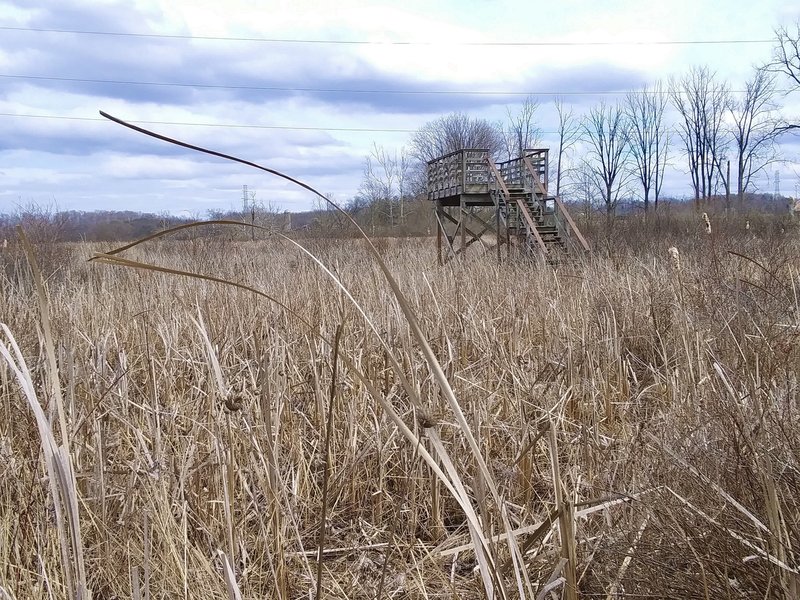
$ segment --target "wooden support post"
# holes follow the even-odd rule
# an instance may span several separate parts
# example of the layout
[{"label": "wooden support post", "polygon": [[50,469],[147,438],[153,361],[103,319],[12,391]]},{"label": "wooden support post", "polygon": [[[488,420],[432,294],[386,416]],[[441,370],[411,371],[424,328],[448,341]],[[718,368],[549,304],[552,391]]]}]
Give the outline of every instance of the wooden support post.
[{"label": "wooden support post", "polygon": [[443,223],[441,219],[441,203],[437,199],[436,206],[437,234],[437,257],[439,266],[443,265],[442,252],[442,239],[443,233],[442,231]]},{"label": "wooden support post", "polygon": [[498,205],[495,211],[495,224],[496,238],[497,256],[497,260],[498,264],[501,264],[501,256],[502,252],[501,248],[502,242],[500,222],[500,210]]},{"label": "wooden support post", "polygon": [[460,236],[460,251],[463,253],[466,249],[466,225],[467,215],[464,197],[463,193],[460,197],[460,214],[459,218]]},{"label": "wooden support post", "polygon": [[510,225],[510,212],[509,216],[506,220],[505,232],[505,236],[507,248],[507,256],[510,261],[511,255],[511,248]]},{"label": "wooden support post", "polygon": [[546,193],[548,193],[549,187],[549,171],[548,167],[549,163],[549,149],[544,150],[544,188]]}]

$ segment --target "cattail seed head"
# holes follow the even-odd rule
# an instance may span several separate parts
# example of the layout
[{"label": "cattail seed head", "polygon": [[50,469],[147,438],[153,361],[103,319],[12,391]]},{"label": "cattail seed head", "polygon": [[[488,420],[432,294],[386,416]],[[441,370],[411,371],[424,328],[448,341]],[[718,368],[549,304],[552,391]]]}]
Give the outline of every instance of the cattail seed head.
[{"label": "cattail seed head", "polygon": [[750,229],[750,221],[748,220],[747,219],[745,229],[749,231]]},{"label": "cattail seed head", "polygon": [[710,235],[712,232],[711,223],[708,215],[705,211],[703,214],[702,212],[702,218],[705,225],[706,233]]},{"label": "cattail seed head", "polygon": [[681,270],[680,257],[679,250],[675,247],[671,247],[667,250],[670,256],[670,260],[674,271],[678,272]]}]

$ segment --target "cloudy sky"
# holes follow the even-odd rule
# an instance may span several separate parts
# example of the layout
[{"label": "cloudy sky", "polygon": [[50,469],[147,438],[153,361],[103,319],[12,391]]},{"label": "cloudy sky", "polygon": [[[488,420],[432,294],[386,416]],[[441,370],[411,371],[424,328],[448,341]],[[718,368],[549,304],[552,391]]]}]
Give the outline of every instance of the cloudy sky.
[{"label": "cloudy sky", "polygon": [[[67,210],[118,209],[202,215],[208,210],[240,207],[243,184],[256,192],[258,200],[286,210],[307,210],[315,202],[309,194],[245,167],[163,144],[100,118],[99,109],[168,135],[242,157],[288,173],[345,202],[358,191],[365,156],[374,142],[389,149],[401,149],[415,129],[436,117],[456,110],[493,120],[505,118],[506,110],[533,93],[542,105],[537,113],[545,144],[552,143],[555,126],[552,100],[559,95],[580,114],[599,101],[615,102],[628,90],[684,72],[692,65],[706,65],[739,91],[753,66],[769,60],[775,28],[800,19],[800,5],[781,0],[668,0],[664,2],[563,0],[547,2],[489,0],[319,1],[213,0],[37,0],[0,0],[0,213],[34,202]],[[800,139],[784,141],[785,163],[779,164],[782,192],[792,194],[800,177]],[[681,155],[675,155],[665,192],[682,197],[691,194]],[[800,115],[800,91],[781,100],[788,114]],[[766,174],[758,183],[767,188]]]}]

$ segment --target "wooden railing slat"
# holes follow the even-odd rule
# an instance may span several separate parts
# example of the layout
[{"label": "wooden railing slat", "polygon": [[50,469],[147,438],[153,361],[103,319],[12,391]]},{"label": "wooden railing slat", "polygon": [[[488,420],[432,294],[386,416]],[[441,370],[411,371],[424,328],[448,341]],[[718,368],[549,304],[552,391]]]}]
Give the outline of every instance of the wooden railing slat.
[{"label": "wooden railing slat", "polygon": [[586,252],[590,251],[590,247],[580,231],[577,227],[568,211],[559,196],[555,196],[555,201],[559,209],[563,214],[573,232],[583,248]]}]

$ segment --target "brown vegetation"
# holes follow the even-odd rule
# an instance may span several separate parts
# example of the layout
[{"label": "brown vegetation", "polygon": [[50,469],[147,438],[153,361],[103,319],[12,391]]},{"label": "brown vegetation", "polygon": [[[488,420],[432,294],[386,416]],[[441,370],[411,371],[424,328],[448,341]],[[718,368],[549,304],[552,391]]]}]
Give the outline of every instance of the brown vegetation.
[{"label": "brown vegetation", "polygon": [[[15,239],[4,252],[0,283],[3,358],[0,362],[0,589],[17,598],[76,598],[84,583],[94,598],[309,598],[335,598],[482,598],[490,588],[498,598],[541,597],[549,580],[563,597],[797,597],[800,529],[800,440],[797,230],[777,217],[727,219],[713,215],[711,236],[699,217],[618,222],[608,234],[585,227],[598,250],[587,263],[554,269],[523,259],[498,267],[490,253],[438,268],[431,240],[388,240],[378,246],[441,366],[463,414],[455,412],[434,366],[363,240],[307,240],[315,257],[343,282],[341,288],[314,260],[285,239],[236,243],[223,238],[148,242],[120,256],[219,277],[269,293],[277,303],[240,288],[175,275],[85,262],[100,247],[80,244],[38,254],[49,261],[46,306]],[[490,540],[511,530],[516,544]],[[481,536],[489,540],[476,558],[473,542]]]}]

